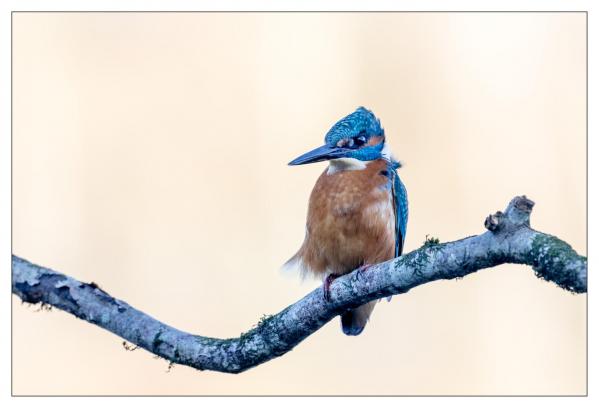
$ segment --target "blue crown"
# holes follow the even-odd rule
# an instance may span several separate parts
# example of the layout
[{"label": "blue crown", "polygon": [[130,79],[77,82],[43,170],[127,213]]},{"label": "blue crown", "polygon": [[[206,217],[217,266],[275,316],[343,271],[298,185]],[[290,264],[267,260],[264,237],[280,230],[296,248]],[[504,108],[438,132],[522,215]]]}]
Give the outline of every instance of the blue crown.
[{"label": "blue crown", "polygon": [[367,138],[374,136],[384,136],[384,131],[380,124],[380,120],[370,111],[363,107],[358,107],[356,111],[341,119],[329,130],[325,136],[325,142],[329,145],[335,145],[338,141],[342,139],[355,137],[362,134]]}]

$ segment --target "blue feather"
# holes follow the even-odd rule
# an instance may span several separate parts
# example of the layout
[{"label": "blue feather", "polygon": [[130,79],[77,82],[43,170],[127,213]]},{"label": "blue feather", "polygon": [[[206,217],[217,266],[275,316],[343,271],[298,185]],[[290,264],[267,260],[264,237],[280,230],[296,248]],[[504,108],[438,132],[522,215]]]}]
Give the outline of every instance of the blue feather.
[{"label": "blue feather", "polygon": [[372,112],[363,107],[359,107],[357,110],[343,118],[333,125],[333,127],[329,130],[325,136],[325,143],[329,145],[333,146],[341,139],[354,137],[363,134],[367,137],[374,136],[384,136],[384,130],[381,126],[380,121]]},{"label": "blue feather", "polygon": [[390,162],[390,171],[393,178],[393,195],[395,207],[396,234],[395,257],[401,256],[403,248],[407,231],[408,209],[408,204],[407,191],[396,170],[401,165],[397,162]]}]

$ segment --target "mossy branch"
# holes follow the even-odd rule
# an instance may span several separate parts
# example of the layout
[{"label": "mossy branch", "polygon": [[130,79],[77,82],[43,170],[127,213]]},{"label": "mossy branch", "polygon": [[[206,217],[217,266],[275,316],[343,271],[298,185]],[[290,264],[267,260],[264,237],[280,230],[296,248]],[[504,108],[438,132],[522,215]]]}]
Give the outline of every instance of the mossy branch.
[{"label": "mossy branch", "polygon": [[354,271],[335,280],[331,286],[331,301],[325,301],[320,288],[273,316],[264,316],[256,326],[237,338],[219,339],[190,334],[171,327],[111,296],[96,284],[83,283],[63,274],[31,263],[17,256],[12,257],[12,291],[25,302],[51,305],[112,332],[136,346],[141,347],[175,364],[187,365],[200,370],[211,370],[230,373],[239,373],[286,353],[336,316],[347,310],[373,300],[408,292],[412,288],[435,280],[459,278],[476,271],[506,263],[530,264],[538,276],[574,293],[585,293],[587,288],[587,259],[575,252],[568,244],[553,236],[530,229],[530,215],[534,203],[523,196],[512,199],[505,212],[491,214],[484,222],[488,232],[453,242],[441,243],[436,239],[428,239],[421,248],[358,273]]}]

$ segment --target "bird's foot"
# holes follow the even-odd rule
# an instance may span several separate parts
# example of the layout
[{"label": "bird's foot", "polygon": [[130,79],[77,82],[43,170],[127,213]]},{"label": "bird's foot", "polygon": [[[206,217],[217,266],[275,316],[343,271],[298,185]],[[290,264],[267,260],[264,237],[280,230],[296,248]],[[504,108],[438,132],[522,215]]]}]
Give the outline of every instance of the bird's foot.
[{"label": "bird's foot", "polygon": [[364,264],[357,269],[356,274],[357,278],[360,279],[361,279],[363,272],[367,271],[371,266],[372,268],[372,264]]},{"label": "bird's foot", "polygon": [[341,275],[335,274],[329,274],[325,279],[324,283],[323,284],[323,293],[325,301],[330,301],[330,286],[333,281],[338,277]]}]

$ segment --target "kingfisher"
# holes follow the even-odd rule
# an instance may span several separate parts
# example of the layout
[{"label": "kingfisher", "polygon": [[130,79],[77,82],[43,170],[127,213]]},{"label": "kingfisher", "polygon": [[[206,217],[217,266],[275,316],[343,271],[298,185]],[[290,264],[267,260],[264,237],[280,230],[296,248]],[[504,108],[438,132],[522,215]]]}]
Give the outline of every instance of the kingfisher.
[{"label": "kingfisher", "polygon": [[[401,165],[393,158],[379,119],[368,109],[360,106],[357,110],[335,123],[325,136],[324,145],[308,152],[291,161],[289,165],[300,165],[328,160],[328,166],[318,179],[310,195],[304,241],[297,253],[284,266],[299,269],[303,274],[323,279],[323,294],[326,301],[330,301],[330,286],[334,279],[357,269],[362,272],[371,265],[397,257],[402,254],[406,233],[408,214],[407,191],[397,172]],[[341,316],[342,331],[347,335],[356,336],[362,332],[377,301],[372,301],[354,309],[347,310]]]}]

